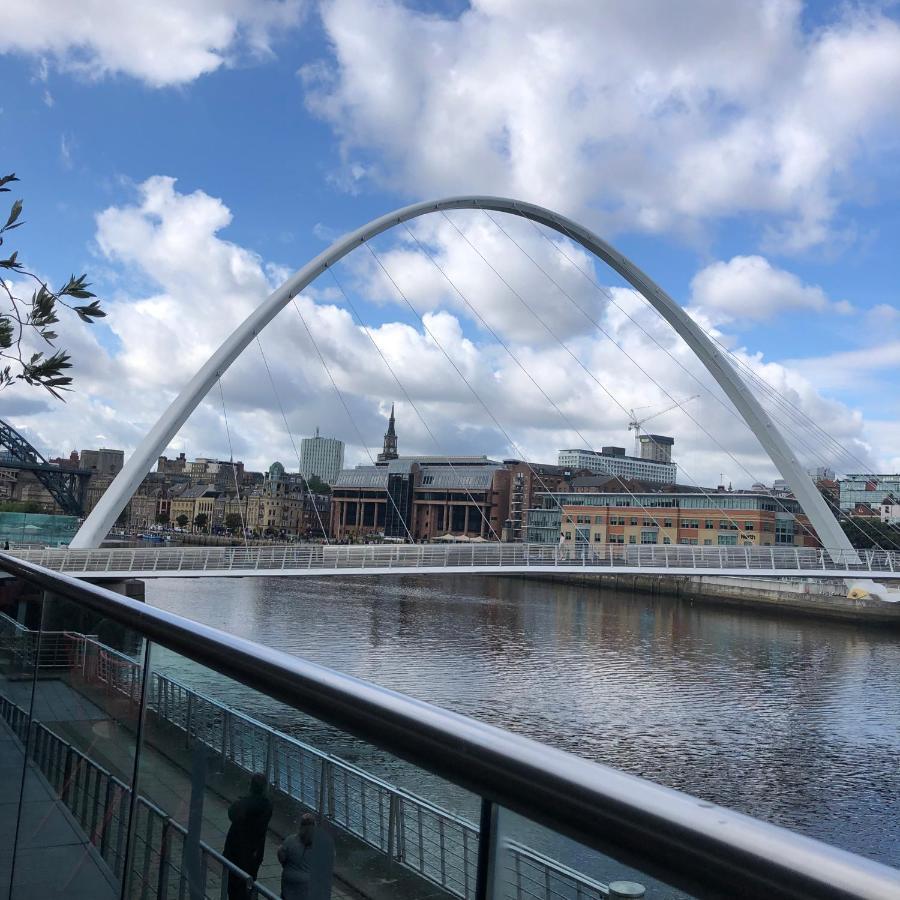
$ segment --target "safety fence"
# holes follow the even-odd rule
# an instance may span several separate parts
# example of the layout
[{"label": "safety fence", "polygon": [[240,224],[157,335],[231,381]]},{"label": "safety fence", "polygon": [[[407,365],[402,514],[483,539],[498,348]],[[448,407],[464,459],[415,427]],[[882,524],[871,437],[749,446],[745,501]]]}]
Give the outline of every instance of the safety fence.
[{"label": "safety fence", "polygon": [[[264,772],[273,791],[289,799],[403,867],[461,900],[475,897],[479,828],[468,820],[381,779],[341,759],[310,746],[159,673],[151,671],[146,713],[155,721],[180,733],[185,749],[199,744],[243,773]],[[513,876],[505,879],[509,896],[521,900],[592,900],[609,894],[606,886],[522,845],[504,841],[502,866]],[[136,707],[141,698],[143,667],[126,655],[89,636],[67,633],[71,648],[68,658],[85,683],[126,698]],[[161,868],[181,874],[185,830],[144,798],[139,799],[135,834],[145,860],[132,877],[158,885]],[[203,850],[208,862],[205,876],[214,886],[228,862],[208,846]],[[0,613],[0,638],[7,646],[10,632],[25,639],[34,634]],[[182,835],[168,851],[164,845]]]},{"label": "safety fence", "polygon": [[894,551],[871,549],[851,550],[785,546],[703,546],[654,544],[642,545],[585,543],[531,544],[465,542],[461,543],[409,545],[397,544],[345,545],[292,544],[255,547],[206,547],[106,548],[86,550],[16,550],[13,555],[53,570],[73,574],[138,574],[144,577],[167,575],[278,573],[305,574],[342,571],[422,570],[459,569],[523,571],[552,568],[605,571],[658,570],[678,574],[734,572],[755,575],[789,575],[793,573],[806,577],[840,577],[841,573],[873,574],[883,577],[900,577],[900,555]]},{"label": "safety fence", "polygon": [[[125,880],[125,851],[133,793],[130,787],[45,725],[32,719],[26,711],[0,693],[0,714],[27,749],[28,755],[103,859],[115,879],[121,883]],[[135,822],[127,896],[144,900],[156,898],[220,900],[226,896],[229,872],[246,881],[249,897],[276,900],[277,895],[253,879],[204,842],[197,842],[195,851],[190,849],[187,830],[146,798],[138,795],[134,810]]]}]

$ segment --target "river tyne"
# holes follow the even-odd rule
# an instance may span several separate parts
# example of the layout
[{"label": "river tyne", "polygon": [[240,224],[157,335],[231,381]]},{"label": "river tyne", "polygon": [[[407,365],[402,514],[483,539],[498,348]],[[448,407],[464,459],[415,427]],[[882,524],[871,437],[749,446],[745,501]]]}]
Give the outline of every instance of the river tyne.
[{"label": "river tyne", "polygon": [[[147,602],[290,653],[801,832],[892,865],[900,864],[900,837],[896,828],[900,799],[900,632],[839,622],[793,618],[608,590],[513,578],[436,575],[388,578],[276,578],[149,580]],[[210,695],[390,780],[471,816],[469,804],[373,749],[313,723],[284,706],[260,703],[255,694],[209,673],[178,669],[178,662],[160,653],[159,664]]]}]

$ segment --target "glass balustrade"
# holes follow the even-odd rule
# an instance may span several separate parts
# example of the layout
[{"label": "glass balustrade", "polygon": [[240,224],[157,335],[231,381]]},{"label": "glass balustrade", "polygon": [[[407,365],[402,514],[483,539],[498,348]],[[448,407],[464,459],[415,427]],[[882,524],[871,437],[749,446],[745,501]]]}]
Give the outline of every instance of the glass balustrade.
[{"label": "glass balustrade", "polygon": [[513,898],[517,900],[593,900],[604,897],[900,897],[900,872],[430,706],[0,554],[0,633],[0,895],[12,898],[280,898]]}]

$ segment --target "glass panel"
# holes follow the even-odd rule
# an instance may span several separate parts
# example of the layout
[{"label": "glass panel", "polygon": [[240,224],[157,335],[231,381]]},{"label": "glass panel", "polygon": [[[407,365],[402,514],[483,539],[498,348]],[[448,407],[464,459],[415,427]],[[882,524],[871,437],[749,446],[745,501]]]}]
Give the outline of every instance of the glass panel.
[{"label": "glass panel", "polygon": [[[26,765],[34,677],[38,656],[37,630],[40,622],[41,593],[22,580],[0,574],[0,895],[8,897],[13,873],[13,858],[17,832],[21,832],[23,842],[32,841],[36,825],[46,813],[51,801],[49,791],[40,792],[41,780],[34,768]],[[23,804],[23,784],[27,784],[27,803]]]},{"label": "glass panel", "polygon": [[137,633],[107,621],[62,597],[45,593],[38,632],[33,633],[38,646],[28,751],[32,772],[24,782],[21,807],[36,810],[29,821],[23,812],[15,852],[12,898],[118,898],[125,864],[142,683],[140,663],[144,643]]},{"label": "glass panel", "polygon": [[144,886],[151,897],[164,884],[167,896],[191,898],[248,897],[255,876],[257,897],[289,897],[473,897],[476,876],[478,800],[473,795],[350,736],[169,651],[155,646],[139,779],[141,796],[137,814],[137,858],[144,861],[134,872],[131,894],[136,897]]},{"label": "glass panel", "polygon": [[493,899],[498,900],[624,900],[628,898],[665,898],[669,900],[690,900],[691,895],[667,885],[637,870],[533,822],[504,808],[497,808],[493,825],[492,864]]}]

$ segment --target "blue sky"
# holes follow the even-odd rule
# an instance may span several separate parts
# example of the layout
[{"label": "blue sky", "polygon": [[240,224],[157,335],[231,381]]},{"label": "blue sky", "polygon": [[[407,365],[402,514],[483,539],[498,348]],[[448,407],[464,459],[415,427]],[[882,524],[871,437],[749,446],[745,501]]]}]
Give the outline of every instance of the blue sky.
[{"label": "blue sky", "polygon": [[[286,272],[297,268],[337,235],[406,202],[453,193],[492,192],[542,203],[582,221],[610,240],[872,469],[900,466],[896,380],[900,354],[900,176],[900,19],[896,5],[775,2],[726,11],[721,4],[696,0],[676,17],[665,2],[606,7],[592,2],[435,2],[159,2],[150,10],[94,0],[75,19],[66,4],[37,0],[13,16],[0,41],[4,170],[19,174],[28,225],[14,234],[23,255],[51,280],[87,270],[111,312],[106,324],[73,342],[80,388],[65,406],[6,392],[0,408],[42,448],[54,453],[99,443],[131,447],[210,351]],[[416,227],[471,297],[478,297],[519,359],[529,359],[574,429],[527,397],[505,355],[415,253],[404,233],[380,238],[374,246],[419,307],[433,315],[448,350],[503,415],[519,449],[549,461],[563,444],[628,442],[620,406],[666,406],[666,392],[685,397],[695,389],[594,295],[598,317],[658,375],[663,391],[624,371],[616,350],[566,317],[527,264],[477,216],[455,216],[513,281],[555,316],[584,365],[574,374],[562,349],[523,324],[522,312],[443,221]],[[347,421],[296,320],[281,317],[267,337],[291,428],[302,435],[319,425],[352,444],[350,458],[362,462],[380,440],[382,414],[400,390],[362,354],[371,350],[328,281],[304,298],[356,422]],[[461,392],[448,390],[443,365],[415,319],[393,298],[367,255],[357,254],[338,272],[399,371],[408,372],[410,394],[444,449],[512,456],[514,448]],[[235,449],[255,465],[292,456],[277,404],[259,364],[247,358],[222,383],[234,405]],[[675,415],[659,421],[702,481],[726,470],[737,483],[774,474],[750,435],[735,435],[728,457],[695,422]],[[172,447],[199,454],[226,453],[221,408],[201,405]],[[401,403],[401,449],[434,452],[427,428]],[[731,427],[710,398],[694,413],[716,434]],[[549,254],[547,265],[563,264],[528,227],[514,232]],[[621,297],[653,328],[654,317],[623,290]],[[618,407],[588,377],[589,371],[613,389]],[[612,273],[596,270],[604,285],[621,286]]]}]

